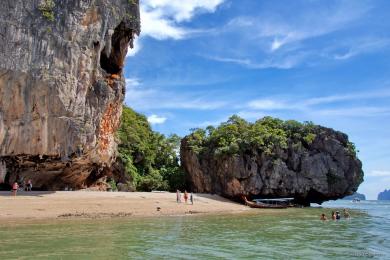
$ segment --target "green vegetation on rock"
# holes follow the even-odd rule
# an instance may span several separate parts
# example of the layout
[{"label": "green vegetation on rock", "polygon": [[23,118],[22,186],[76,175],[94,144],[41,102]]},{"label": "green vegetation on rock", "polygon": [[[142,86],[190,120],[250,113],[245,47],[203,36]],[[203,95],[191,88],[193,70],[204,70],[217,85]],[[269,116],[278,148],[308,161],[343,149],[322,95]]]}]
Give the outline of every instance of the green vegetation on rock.
[{"label": "green vegetation on rock", "polygon": [[53,10],[55,6],[55,4],[53,0],[42,0],[38,8],[41,12],[43,17],[47,19],[49,21],[53,22],[54,20],[54,12]]},{"label": "green vegetation on rock", "polygon": [[184,187],[184,174],[180,167],[178,154],[180,143],[180,137],[173,135],[166,137],[159,133],[153,131],[145,116],[138,113],[128,107],[124,106],[121,121],[121,125],[116,134],[119,139],[119,159],[123,164],[126,174],[130,175],[132,180],[132,184],[135,189],[140,191],[163,190],[173,190]]},{"label": "green vegetation on rock", "polygon": [[[309,146],[314,142],[321,128],[308,121],[303,123],[293,120],[289,120],[285,121],[267,116],[252,123],[248,122],[236,115],[232,115],[227,122],[222,123],[217,127],[209,126],[205,129],[192,129],[192,133],[188,137],[188,144],[191,150],[197,154],[211,152],[215,155],[235,155],[256,148],[268,155],[273,155],[277,149],[285,149],[290,145],[297,149],[300,147]],[[346,143],[346,148],[355,158],[357,152],[355,145],[351,142]]]},{"label": "green vegetation on rock", "polygon": [[248,122],[236,115],[232,115],[227,122],[222,123],[216,128],[210,126],[205,129],[193,129],[191,134],[188,138],[188,143],[191,149],[196,153],[206,152],[212,150],[214,151],[215,155],[233,155],[256,147],[269,155],[273,154],[276,149],[286,149],[290,141],[296,145],[309,145],[315,140],[316,136],[315,130],[316,126],[311,122],[300,123],[296,121],[292,120],[285,121],[270,117],[265,117],[253,123]]}]

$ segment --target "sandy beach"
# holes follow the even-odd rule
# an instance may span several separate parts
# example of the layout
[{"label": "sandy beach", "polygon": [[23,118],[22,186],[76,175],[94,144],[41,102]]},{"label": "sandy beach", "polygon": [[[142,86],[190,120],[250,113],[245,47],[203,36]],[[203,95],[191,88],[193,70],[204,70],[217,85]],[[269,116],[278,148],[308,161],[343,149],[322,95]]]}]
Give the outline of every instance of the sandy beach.
[{"label": "sandy beach", "polygon": [[15,197],[11,196],[11,192],[0,192],[0,221],[7,221],[29,220],[40,219],[92,218],[111,217],[146,216],[164,216],[194,214],[209,214],[238,213],[250,210],[248,207],[228,200],[217,195],[203,194],[194,194],[194,205],[183,203],[176,203],[176,193],[160,192],[103,192],[81,191],[59,191],[55,192],[21,192]]}]

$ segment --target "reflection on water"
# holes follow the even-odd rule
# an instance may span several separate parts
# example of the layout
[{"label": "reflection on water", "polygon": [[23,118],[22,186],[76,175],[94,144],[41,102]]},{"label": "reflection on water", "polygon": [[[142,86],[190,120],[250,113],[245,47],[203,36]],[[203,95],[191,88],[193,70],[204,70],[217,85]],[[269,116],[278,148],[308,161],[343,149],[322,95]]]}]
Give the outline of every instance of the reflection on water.
[{"label": "reflection on water", "polygon": [[[390,219],[388,215],[390,207],[390,202],[363,201],[359,203],[352,203],[348,201],[338,201],[322,204],[323,208],[288,209],[275,214],[269,214],[254,210],[253,214],[214,216],[190,216],[140,219],[136,218],[95,220],[69,220],[41,223],[6,226],[0,224],[0,259],[37,259],[137,259],[176,258],[185,259],[214,258],[223,259],[239,258],[305,259],[353,259],[357,257],[381,259],[390,259]],[[325,213],[329,216],[333,209],[350,208],[352,218],[348,220],[322,222],[318,219],[321,213]]]}]

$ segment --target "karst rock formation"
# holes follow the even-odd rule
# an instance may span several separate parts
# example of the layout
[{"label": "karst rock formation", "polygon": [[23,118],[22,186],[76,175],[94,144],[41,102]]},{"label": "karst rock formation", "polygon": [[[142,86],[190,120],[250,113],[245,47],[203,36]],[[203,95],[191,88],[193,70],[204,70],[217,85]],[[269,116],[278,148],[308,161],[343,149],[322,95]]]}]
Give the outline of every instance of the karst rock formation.
[{"label": "karst rock formation", "polygon": [[123,75],[124,63],[129,44],[132,47],[134,37],[140,33],[139,1],[134,0],[5,0],[1,2],[0,17],[0,181],[8,185],[16,181],[32,180],[34,187],[49,190],[63,189],[67,187],[77,189],[88,187],[96,187],[110,171],[110,166],[115,158],[116,149],[115,132],[119,124],[125,89],[125,81]]},{"label": "karst rock formation", "polygon": [[209,147],[206,152],[200,154],[193,151],[188,142],[188,136],[182,140],[181,149],[181,162],[187,174],[187,181],[191,190],[195,192],[202,192],[219,194],[229,198],[240,199],[243,195],[249,198],[270,198],[293,197],[297,203],[304,205],[342,198],[355,192],[363,180],[362,163],[348,147],[348,138],[346,134],[328,128],[317,126],[316,131],[316,138],[309,144],[298,145],[289,140],[287,149],[276,149],[275,153],[270,155],[255,147],[234,155],[215,155],[215,147]]}]

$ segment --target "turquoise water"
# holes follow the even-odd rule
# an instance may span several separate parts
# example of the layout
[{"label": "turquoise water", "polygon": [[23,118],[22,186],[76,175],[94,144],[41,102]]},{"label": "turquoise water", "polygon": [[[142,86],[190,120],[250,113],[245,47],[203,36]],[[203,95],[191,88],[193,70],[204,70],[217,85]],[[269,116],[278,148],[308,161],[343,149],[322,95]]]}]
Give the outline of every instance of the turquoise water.
[{"label": "turquoise water", "polygon": [[[312,208],[280,210],[277,214],[265,213],[254,210],[247,214],[215,216],[192,216],[153,218],[134,218],[87,220],[68,220],[12,225],[0,224],[0,259],[354,259],[359,258],[390,259],[390,202],[364,201],[355,204],[349,201],[337,201],[324,204],[322,208]],[[352,218],[347,220],[321,222],[318,217],[324,212],[329,216],[332,209],[350,208]]]}]

